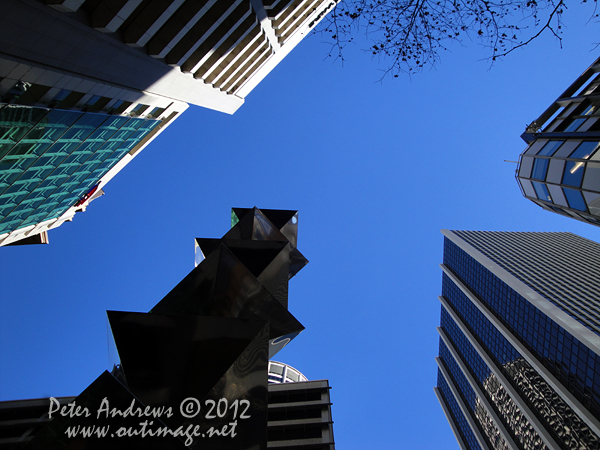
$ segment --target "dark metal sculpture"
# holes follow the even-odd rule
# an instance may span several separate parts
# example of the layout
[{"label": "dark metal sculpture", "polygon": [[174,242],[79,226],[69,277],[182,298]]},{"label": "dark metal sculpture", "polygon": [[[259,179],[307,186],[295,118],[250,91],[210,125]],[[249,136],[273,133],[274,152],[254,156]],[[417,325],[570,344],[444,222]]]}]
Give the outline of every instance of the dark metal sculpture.
[{"label": "dark metal sculpture", "polygon": [[[106,371],[73,402],[78,406],[87,408],[91,416],[57,417],[28,444],[27,449],[75,448],[80,449],[128,448],[161,449],[191,448],[258,450],[267,448],[267,361],[305,328],[288,312],[288,281],[308,262],[297,249],[297,211],[232,208],[232,229],[220,239],[195,239],[204,259],[148,313],[106,311],[118,356],[111,374]],[[113,436],[67,437],[67,427],[108,426]],[[167,431],[157,435],[158,429]]]}]

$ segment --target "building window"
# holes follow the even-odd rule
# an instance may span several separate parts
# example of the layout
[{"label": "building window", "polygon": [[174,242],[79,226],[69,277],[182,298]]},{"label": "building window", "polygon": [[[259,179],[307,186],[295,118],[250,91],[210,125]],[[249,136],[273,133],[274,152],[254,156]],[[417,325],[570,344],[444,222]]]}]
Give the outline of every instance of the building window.
[{"label": "building window", "polygon": [[539,180],[545,180],[547,170],[549,161],[549,159],[535,158],[533,168],[532,178]]},{"label": "building window", "polygon": [[548,187],[552,197],[553,201],[553,203],[563,206],[568,206],[567,202],[560,186],[551,184],[548,184],[547,187]]},{"label": "building window", "polygon": [[583,193],[591,214],[598,216],[600,216],[600,194],[596,193],[588,192],[584,191]]},{"label": "building window", "polygon": [[538,197],[541,200],[552,202],[549,192],[546,185],[543,183],[535,182],[534,180],[533,185]]},{"label": "building window", "polygon": [[576,187],[580,187],[582,180],[585,167],[585,163],[572,161],[567,161],[563,177],[562,183],[567,185]]},{"label": "building window", "polygon": [[588,162],[586,168],[585,175],[583,183],[583,188],[595,191],[600,192],[600,163],[592,162]]},{"label": "building window", "polygon": [[566,127],[564,131],[567,132],[573,132],[577,130],[583,123],[586,119],[582,118],[578,118],[573,120],[572,120],[570,124]]},{"label": "building window", "polygon": [[565,160],[559,159],[552,159],[550,162],[546,180],[550,183],[560,184],[563,177],[563,173],[565,164]]},{"label": "building window", "polygon": [[581,211],[587,211],[586,205],[582,195],[580,191],[569,188],[563,188],[563,191],[571,208]]},{"label": "building window", "polygon": [[520,167],[519,170],[519,176],[526,178],[530,178],[534,158],[526,156],[524,156],[521,161]]},{"label": "building window", "polygon": [[133,116],[138,116],[142,114],[143,112],[149,108],[149,105],[139,104],[134,108],[133,108],[130,114]]},{"label": "building window", "polygon": [[600,144],[600,142],[596,141],[585,141],[578,146],[569,157],[572,158],[584,159],[588,159],[597,149]]},{"label": "building window", "polygon": [[555,152],[564,142],[565,141],[550,141],[539,151],[538,155],[541,156],[552,156]]}]

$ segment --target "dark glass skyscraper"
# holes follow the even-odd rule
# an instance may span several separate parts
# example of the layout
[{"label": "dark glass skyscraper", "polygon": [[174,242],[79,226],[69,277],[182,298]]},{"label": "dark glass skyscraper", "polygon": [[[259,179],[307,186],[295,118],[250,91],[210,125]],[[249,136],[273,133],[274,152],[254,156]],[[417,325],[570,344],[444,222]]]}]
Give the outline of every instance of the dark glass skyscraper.
[{"label": "dark glass skyscraper", "polygon": [[597,296],[600,286],[600,244],[569,233],[481,232],[444,230],[444,247],[441,304],[440,344],[436,393],[461,447],[467,449],[600,449],[600,303]]}]

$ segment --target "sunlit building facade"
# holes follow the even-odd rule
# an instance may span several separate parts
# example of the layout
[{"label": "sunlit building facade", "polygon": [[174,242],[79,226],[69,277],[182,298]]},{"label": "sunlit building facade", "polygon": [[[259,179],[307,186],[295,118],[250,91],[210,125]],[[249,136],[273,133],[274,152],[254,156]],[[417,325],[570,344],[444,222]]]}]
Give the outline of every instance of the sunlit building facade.
[{"label": "sunlit building facade", "polygon": [[15,0],[3,5],[0,29],[0,245],[47,242],[47,231],[69,220],[103,192],[104,185],[159,133],[191,104],[231,114],[243,104],[245,98],[272,69],[308,34],[336,3],[322,0],[47,0]]},{"label": "sunlit building facade", "polygon": [[556,101],[537,119],[528,126],[526,131],[522,136],[528,146],[520,156],[516,176],[524,196],[546,210],[561,214],[581,221],[600,226],[600,79],[598,75],[600,59],[594,62]]},{"label": "sunlit building facade", "polygon": [[466,449],[593,449],[600,446],[600,307],[597,300],[600,284],[599,244],[569,233],[480,232],[444,230],[444,252],[442,270],[441,321],[439,329],[440,343],[436,393],[461,448]]}]

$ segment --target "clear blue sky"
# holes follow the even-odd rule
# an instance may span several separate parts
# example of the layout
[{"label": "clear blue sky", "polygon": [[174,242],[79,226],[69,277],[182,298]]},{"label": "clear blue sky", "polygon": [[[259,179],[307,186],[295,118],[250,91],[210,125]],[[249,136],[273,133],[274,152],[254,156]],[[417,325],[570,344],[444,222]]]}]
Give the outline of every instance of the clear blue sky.
[{"label": "clear blue sky", "polygon": [[459,448],[435,396],[436,364],[441,285],[442,229],[568,231],[599,241],[600,229],[547,212],[522,198],[514,177],[515,165],[502,160],[516,160],[525,146],[519,135],[599,54],[592,44],[597,38],[597,26],[586,23],[589,10],[566,22],[562,51],[554,38],[541,39],[490,67],[486,52],[474,43],[451,47],[434,70],[377,83],[379,64],[357,47],[348,51],[346,64],[333,63],[318,35],[307,38],[248,96],[245,104],[233,117],[193,106],[107,185],[105,196],[93,202],[85,213],[50,233],[50,245],[0,248],[0,400],[76,395],[108,367],[106,309],[146,312],[193,268],[193,237],[221,237],[230,225],[230,206],[299,209],[299,249],[311,262],[290,282],[289,308],[307,329],[276,357],[300,370],[309,378],[331,380],[335,439],[339,450],[374,448],[428,449]]}]

